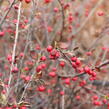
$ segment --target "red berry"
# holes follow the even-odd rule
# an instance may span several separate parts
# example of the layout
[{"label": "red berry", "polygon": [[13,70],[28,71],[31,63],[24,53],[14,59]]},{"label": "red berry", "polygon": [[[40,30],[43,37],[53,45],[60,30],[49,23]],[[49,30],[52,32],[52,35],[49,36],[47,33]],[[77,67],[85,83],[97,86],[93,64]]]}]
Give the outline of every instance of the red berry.
[{"label": "red berry", "polygon": [[40,48],[41,50],[40,45],[37,44],[35,49],[38,50],[40,50]]},{"label": "red berry", "polygon": [[56,71],[57,69],[58,68],[54,67],[53,66],[52,71]]},{"label": "red berry", "polygon": [[59,58],[60,54],[58,51],[56,54],[56,58]]},{"label": "red berry", "polygon": [[60,95],[64,95],[65,94],[64,91],[60,91]]},{"label": "red berry", "polygon": [[11,107],[7,107],[4,109],[13,109]]},{"label": "red berry", "polygon": [[40,59],[41,61],[45,61],[46,60],[46,56],[42,56]]},{"label": "red berry", "polygon": [[78,80],[78,77],[75,77],[71,79],[74,81]]},{"label": "red berry", "polygon": [[87,56],[91,56],[92,54],[92,52],[86,52],[86,54]]},{"label": "red berry", "polygon": [[42,70],[42,66],[40,64],[36,69],[37,72],[40,72]]},{"label": "red berry", "polygon": [[82,86],[86,85],[86,81],[84,80],[80,82],[80,86]]},{"label": "red berry", "polygon": [[68,2],[65,6],[64,4],[64,9],[68,9],[70,6],[70,4]]},{"label": "red berry", "polygon": [[58,12],[59,11],[58,8],[54,8],[54,12]]},{"label": "red berry", "polygon": [[13,105],[13,108],[17,108],[17,105]]},{"label": "red berry", "polygon": [[72,23],[73,19],[74,19],[73,16],[69,16],[68,19],[69,23]]},{"label": "red berry", "polygon": [[97,14],[99,15],[97,16],[103,16],[104,14],[104,12],[103,11],[99,11]]},{"label": "red berry", "polygon": [[53,47],[49,45],[47,48],[47,51],[50,52],[52,51]]},{"label": "red berry", "polygon": [[76,61],[76,65],[79,66],[81,65],[81,62],[78,58]]},{"label": "red berry", "polygon": [[48,32],[52,32],[53,30],[53,28],[49,26],[47,28]]},{"label": "red berry", "polygon": [[66,78],[64,82],[65,84],[70,85],[70,78]]},{"label": "red berry", "polygon": [[28,19],[26,19],[25,18],[24,23],[28,23]]},{"label": "red berry", "polygon": [[47,91],[49,94],[52,93],[52,89],[48,89]]},{"label": "red berry", "polygon": [[57,50],[55,49],[53,49],[50,53],[51,56],[56,56]]},{"label": "red berry", "polygon": [[20,109],[27,109],[26,106],[21,106]]},{"label": "red berry", "polygon": [[98,98],[97,94],[96,96],[95,94],[93,97],[93,100],[97,100]]},{"label": "red berry", "polygon": [[29,68],[27,67],[24,68],[25,71],[29,71]]},{"label": "red berry", "polygon": [[14,8],[17,9],[18,9],[18,5],[14,5]]},{"label": "red berry", "polygon": [[2,90],[2,94],[6,94],[6,90]]},{"label": "red berry", "polygon": [[106,50],[108,48],[106,47],[102,47],[102,50]]},{"label": "red berry", "polygon": [[76,61],[77,59],[77,57],[73,56],[75,57],[71,57],[72,62],[73,61]]},{"label": "red berry", "polygon": [[107,99],[103,99],[102,101],[105,105],[107,103]]},{"label": "red berry", "polygon": [[17,73],[18,72],[18,68],[16,67],[15,66],[12,70],[13,73]]},{"label": "red berry", "polygon": [[56,73],[54,72],[49,72],[49,76],[54,77],[56,76]]},{"label": "red berry", "polygon": [[92,75],[94,77],[96,77],[96,72],[93,72]]},{"label": "red berry", "polygon": [[64,67],[65,66],[65,62],[63,61],[61,61],[60,64],[61,67]]},{"label": "red berry", "polygon": [[86,73],[90,73],[90,69],[87,65],[86,67],[85,65],[84,70]]},{"label": "red berry", "polygon": [[28,81],[32,78],[29,76],[25,76],[24,80],[27,81]]},{"label": "red berry", "polygon": [[30,3],[32,1],[30,0],[25,0],[26,3]]},{"label": "red berry", "polygon": [[78,95],[75,97],[77,100],[80,100],[81,97]]},{"label": "red berry", "polygon": [[102,102],[98,101],[94,101],[94,103],[93,104],[97,106],[101,106],[102,104]]},{"label": "red berry", "polygon": [[84,69],[82,68],[78,68],[78,73],[84,73]]},{"label": "red berry", "polygon": [[77,66],[75,62],[72,62],[72,66],[73,68],[77,68]]},{"label": "red berry", "polygon": [[22,51],[20,54],[20,57],[23,57],[24,55],[24,53]]},{"label": "red berry", "polygon": [[44,69],[48,66],[44,63],[42,64],[41,65],[42,69]]},{"label": "red berry", "polygon": [[0,37],[2,37],[6,34],[3,32],[4,31],[0,32]]},{"label": "red berry", "polygon": [[43,86],[40,86],[38,87],[38,91],[42,92],[45,91],[46,88],[42,85]]},{"label": "red berry", "polygon": [[22,74],[21,76],[20,74],[20,78],[24,80],[26,76]]},{"label": "red berry", "polygon": [[44,3],[49,3],[53,0],[44,0]]}]

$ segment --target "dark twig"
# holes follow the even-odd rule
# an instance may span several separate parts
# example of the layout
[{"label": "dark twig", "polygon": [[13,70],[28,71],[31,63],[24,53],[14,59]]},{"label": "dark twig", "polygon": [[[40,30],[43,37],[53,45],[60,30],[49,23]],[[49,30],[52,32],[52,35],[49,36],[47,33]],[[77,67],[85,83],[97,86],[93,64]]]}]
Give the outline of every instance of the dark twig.
[{"label": "dark twig", "polygon": [[97,66],[94,68],[100,69],[100,68],[105,66],[109,64],[109,60],[106,61],[102,63],[98,66]]},{"label": "dark twig", "polygon": [[66,54],[65,56],[65,54],[58,46],[57,50],[63,55],[63,57],[67,59],[72,66],[72,62]]}]

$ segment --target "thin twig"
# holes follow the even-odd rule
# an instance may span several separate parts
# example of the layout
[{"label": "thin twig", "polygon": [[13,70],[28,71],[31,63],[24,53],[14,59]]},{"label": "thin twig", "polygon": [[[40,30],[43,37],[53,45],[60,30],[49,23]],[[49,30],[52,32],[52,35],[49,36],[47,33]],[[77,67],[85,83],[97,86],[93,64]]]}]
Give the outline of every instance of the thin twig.
[{"label": "thin twig", "polygon": [[0,22],[0,30],[7,16],[10,11],[16,0],[13,0],[13,1],[10,5],[8,9],[2,18]]},{"label": "thin twig", "polygon": [[20,1],[19,5],[18,16],[17,18],[16,31],[15,39],[13,48],[12,57],[12,61],[10,69],[9,80],[8,84],[7,97],[9,93],[10,84],[12,79],[12,70],[14,65],[15,57],[16,48],[19,34],[18,29],[19,31],[19,24],[20,20],[21,8],[22,3]]},{"label": "thin twig", "polygon": [[[30,40],[32,35],[30,33],[32,32],[30,31],[32,28],[31,24],[32,26],[32,22],[34,19],[35,13],[35,9],[34,0],[33,3],[33,10],[31,14],[29,25],[30,25],[28,29],[28,33],[26,38],[26,42],[24,50],[24,55],[20,61],[20,65],[19,69],[22,69],[23,65],[23,62],[27,51],[30,44],[31,44],[31,40]],[[18,84],[19,79],[20,81],[20,76],[21,72],[19,70],[18,75],[18,77],[16,85],[17,84]],[[18,86],[17,86],[15,91],[17,92]],[[38,4],[38,1],[37,2]]]},{"label": "thin twig", "polygon": [[36,63],[35,67],[34,65],[34,70],[33,74],[32,74],[30,79],[26,86],[25,87],[20,99],[19,102],[21,102],[26,92],[26,91],[34,77],[35,73],[36,75],[35,69],[38,65],[39,61],[39,59]]}]

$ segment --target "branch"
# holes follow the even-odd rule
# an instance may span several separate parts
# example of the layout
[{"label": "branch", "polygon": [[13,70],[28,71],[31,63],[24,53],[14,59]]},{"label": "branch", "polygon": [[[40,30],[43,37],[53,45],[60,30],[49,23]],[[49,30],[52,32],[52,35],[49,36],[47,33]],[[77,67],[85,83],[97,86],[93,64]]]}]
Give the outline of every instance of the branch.
[{"label": "branch", "polygon": [[106,61],[102,63],[98,66],[94,67],[98,69],[99,69],[109,64],[109,60]]},{"label": "branch", "polygon": [[12,61],[10,69],[9,79],[8,84],[7,97],[9,93],[10,84],[12,79],[12,70],[14,65],[15,57],[16,48],[18,39],[18,37],[19,33],[18,35],[19,31],[18,33],[19,27],[20,18],[21,10],[21,5],[22,5],[20,1],[19,6],[18,15],[17,20],[16,29],[16,33],[14,43],[12,55]]}]

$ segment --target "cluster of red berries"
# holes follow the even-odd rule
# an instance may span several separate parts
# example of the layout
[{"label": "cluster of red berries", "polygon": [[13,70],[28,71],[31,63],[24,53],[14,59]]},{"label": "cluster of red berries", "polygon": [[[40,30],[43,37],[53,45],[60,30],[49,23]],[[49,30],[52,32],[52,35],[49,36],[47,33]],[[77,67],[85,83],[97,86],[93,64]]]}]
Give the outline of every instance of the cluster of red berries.
[{"label": "cluster of red berries", "polygon": [[81,62],[76,56],[72,56],[74,57],[71,57],[72,65],[72,67],[76,69],[80,67],[81,66]]},{"label": "cluster of red berries", "polygon": [[107,101],[107,99],[102,99],[104,100],[100,101],[98,96],[96,95],[95,94],[92,98],[93,104],[96,106],[100,106],[104,104],[107,104],[108,108],[109,107]]},{"label": "cluster of red berries", "polygon": [[46,68],[46,64],[45,63],[41,63],[43,64],[38,65],[36,69],[36,72],[39,72]]},{"label": "cluster of red berries", "polygon": [[86,65],[83,69],[81,66],[81,61],[75,56],[73,57],[71,57],[72,65],[72,67],[78,71],[78,73],[85,73],[91,76],[90,79],[91,80],[95,80],[96,78],[96,72],[91,69],[87,66]]},{"label": "cluster of red berries", "polygon": [[28,82],[29,80],[30,82],[31,76],[27,75],[28,76],[24,75],[21,75],[21,78],[25,81],[23,82]]},{"label": "cluster of red berries", "polygon": [[60,53],[55,49],[54,50],[52,46],[48,46],[47,49],[47,50],[49,53],[49,58],[52,59],[56,59],[60,57]]},{"label": "cluster of red berries", "polygon": [[91,76],[90,79],[91,80],[95,80],[96,78],[96,72],[95,72],[87,66],[84,67],[84,72]]}]

